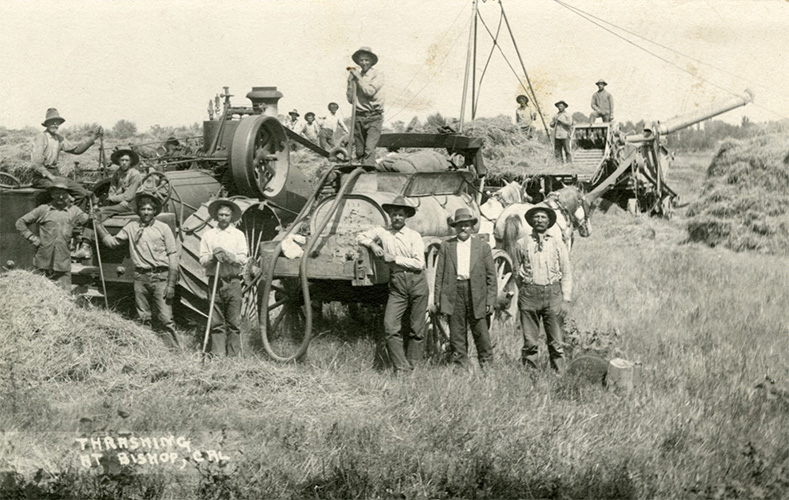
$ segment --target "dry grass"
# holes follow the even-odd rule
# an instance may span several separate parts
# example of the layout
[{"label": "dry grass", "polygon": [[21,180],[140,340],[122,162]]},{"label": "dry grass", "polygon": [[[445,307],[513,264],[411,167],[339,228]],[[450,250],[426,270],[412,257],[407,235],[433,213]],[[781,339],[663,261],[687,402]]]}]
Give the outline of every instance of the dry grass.
[{"label": "dry grass", "polygon": [[789,254],[789,148],[786,134],[773,134],[742,141],[731,140],[723,143],[710,164],[707,173],[707,178],[701,198],[688,208],[688,232],[691,240],[703,242],[711,246],[721,245],[734,250],[753,250],[762,253],[785,255]]}]

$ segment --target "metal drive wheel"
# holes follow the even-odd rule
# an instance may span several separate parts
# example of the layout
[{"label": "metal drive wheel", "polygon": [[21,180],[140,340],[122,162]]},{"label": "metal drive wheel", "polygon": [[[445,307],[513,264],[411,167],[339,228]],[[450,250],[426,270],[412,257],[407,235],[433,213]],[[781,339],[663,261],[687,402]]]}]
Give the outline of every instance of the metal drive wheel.
[{"label": "metal drive wheel", "polygon": [[0,172],[0,188],[14,189],[18,189],[22,187],[22,185],[18,178],[9,173],[5,172]]},{"label": "metal drive wheel", "polygon": [[144,177],[139,188],[147,191],[151,191],[157,194],[163,207],[168,203],[171,198],[173,190],[170,182],[164,173],[157,172],[151,172]]},{"label": "metal drive wheel", "polygon": [[[427,325],[425,337],[426,343],[425,352],[426,356],[437,362],[445,361],[449,351],[450,334],[449,329],[449,323],[444,315],[436,313],[432,313],[427,311]],[[426,275],[428,287],[428,306],[430,307],[435,301],[434,294],[439,245],[432,245],[428,247],[425,258],[426,268]]]},{"label": "metal drive wheel", "polygon": [[288,156],[288,145],[285,133],[277,118],[262,116],[248,117],[241,120],[234,134],[230,155],[230,162],[233,178],[239,193],[248,196],[258,197],[265,194],[266,186],[277,173],[275,166],[279,162],[287,166]]},{"label": "metal drive wheel", "polygon": [[263,284],[259,299],[260,304],[259,325],[262,341],[267,354],[274,360],[284,362],[299,360],[306,354],[310,339],[306,332],[307,327],[302,293],[297,279],[290,280],[274,280]]}]

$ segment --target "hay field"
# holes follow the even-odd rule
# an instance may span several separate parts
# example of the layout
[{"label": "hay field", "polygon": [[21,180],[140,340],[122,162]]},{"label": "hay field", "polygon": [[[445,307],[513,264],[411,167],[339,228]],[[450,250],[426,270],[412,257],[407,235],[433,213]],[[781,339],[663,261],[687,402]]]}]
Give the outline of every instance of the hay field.
[{"label": "hay field", "polygon": [[[274,498],[487,499],[576,498],[784,498],[789,484],[789,320],[789,261],[786,257],[744,253],[687,241],[684,213],[669,221],[632,217],[615,208],[594,216],[592,237],[579,240],[573,250],[578,292],[571,315],[581,331],[617,332],[616,347],[626,358],[643,363],[642,380],[629,397],[571,378],[559,380],[546,370],[532,375],[517,365],[520,343],[514,332],[503,339],[490,372],[457,371],[449,367],[427,366],[398,378],[372,369],[374,326],[354,324],[340,313],[327,319],[331,332],[314,342],[306,364],[277,366],[263,360],[254,338],[245,338],[246,358],[201,364],[197,354],[169,354],[151,333],[101,310],[77,310],[46,281],[18,273],[0,276],[0,430],[0,490],[8,497],[32,498],[267,499]],[[121,464],[104,438],[136,437],[153,439],[170,436],[182,438],[182,446],[159,440],[163,451],[179,456],[175,463]],[[671,178],[682,179],[685,199],[700,191],[710,156],[678,157]],[[91,467],[83,467],[83,457],[92,451],[91,436],[101,449]],[[149,443],[137,451],[154,451]]]}]

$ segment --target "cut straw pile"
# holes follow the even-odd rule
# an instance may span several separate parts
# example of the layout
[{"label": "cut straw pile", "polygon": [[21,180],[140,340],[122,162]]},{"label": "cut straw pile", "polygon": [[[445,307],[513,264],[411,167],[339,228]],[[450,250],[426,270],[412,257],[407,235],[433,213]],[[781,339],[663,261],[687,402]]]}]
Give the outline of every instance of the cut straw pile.
[{"label": "cut straw pile", "polygon": [[161,340],[151,331],[111,312],[90,308],[83,308],[76,304],[75,300],[46,278],[26,271],[11,271],[0,275],[0,296],[4,297],[0,305],[0,365],[13,370],[18,378],[32,382],[57,381],[86,381],[98,377],[111,377],[127,373],[153,370],[170,356]]},{"label": "cut straw pile", "polygon": [[735,251],[752,250],[768,254],[789,255],[789,137],[785,134],[772,134],[742,141],[730,140],[723,143],[708,168],[706,181],[701,198],[688,208],[688,230],[690,240],[703,242],[711,246],[722,245]]}]

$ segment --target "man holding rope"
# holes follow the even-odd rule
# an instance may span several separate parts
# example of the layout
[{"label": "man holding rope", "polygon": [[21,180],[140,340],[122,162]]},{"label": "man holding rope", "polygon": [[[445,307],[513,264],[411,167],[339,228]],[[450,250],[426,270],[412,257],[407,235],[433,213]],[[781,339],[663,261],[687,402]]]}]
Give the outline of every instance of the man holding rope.
[{"label": "man holding rope", "polygon": [[[235,356],[241,354],[240,322],[242,303],[242,274],[247,263],[249,254],[247,242],[243,233],[234,224],[241,219],[242,211],[236,203],[227,199],[218,199],[209,204],[208,211],[212,218],[217,221],[217,226],[206,231],[202,236],[200,247],[200,263],[205,267],[210,289],[216,290],[216,296],[212,297],[213,311],[211,318],[211,356]],[[218,280],[217,286],[213,285]]]},{"label": "man holding rope", "polygon": [[[172,312],[172,303],[179,271],[178,250],[173,232],[167,224],[156,219],[162,208],[161,200],[151,192],[140,190],[135,195],[136,212],[139,217],[139,221],[134,220],[125,225],[115,236],[110,235],[101,222],[96,224],[96,229],[105,246],[115,248],[128,241],[130,255],[135,268],[134,273],[134,285],[136,309],[140,321],[145,324],[151,322],[152,317],[151,304],[156,313],[156,322],[166,335],[162,338],[169,347],[178,349],[179,343],[175,329]],[[95,209],[94,216],[98,219],[101,215],[100,209]]]}]

